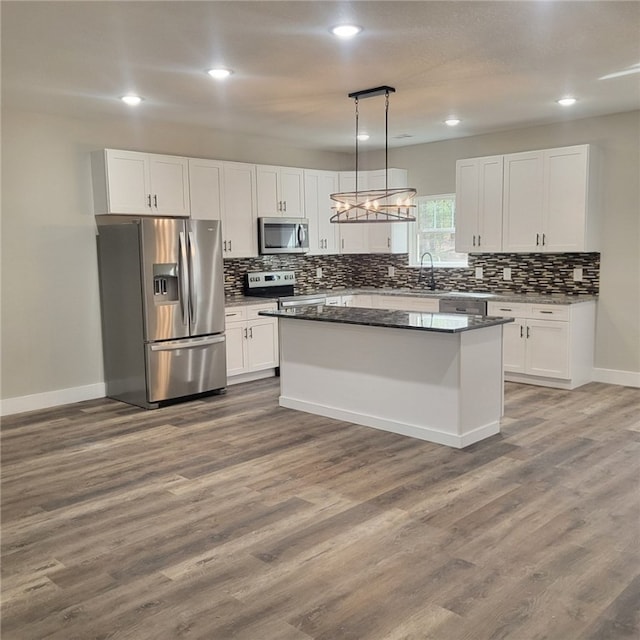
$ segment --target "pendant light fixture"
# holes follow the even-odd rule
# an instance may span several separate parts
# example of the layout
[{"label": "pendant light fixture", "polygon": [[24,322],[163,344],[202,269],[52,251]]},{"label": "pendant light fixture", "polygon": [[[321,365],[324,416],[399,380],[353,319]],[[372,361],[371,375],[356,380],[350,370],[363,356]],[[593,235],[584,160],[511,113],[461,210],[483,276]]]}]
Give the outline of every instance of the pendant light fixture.
[{"label": "pendant light fixture", "polygon": [[[329,196],[336,204],[334,208],[336,212],[329,218],[332,223],[396,222],[416,221],[412,211],[415,207],[412,200],[416,193],[415,188],[402,187],[390,188],[388,184],[388,125],[389,95],[395,92],[395,88],[388,86],[382,86],[351,93],[347,96],[355,101],[355,191],[334,193]],[[385,95],[385,189],[358,190],[359,173],[359,110],[359,99],[372,97],[380,95]]]}]

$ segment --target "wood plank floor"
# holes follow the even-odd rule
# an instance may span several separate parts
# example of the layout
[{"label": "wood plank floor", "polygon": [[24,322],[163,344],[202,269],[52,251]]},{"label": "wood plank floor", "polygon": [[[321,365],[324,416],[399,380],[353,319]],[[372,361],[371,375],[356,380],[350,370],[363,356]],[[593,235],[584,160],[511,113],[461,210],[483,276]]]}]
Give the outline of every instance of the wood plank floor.
[{"label": "wood plank floor", "polygon": [[614,640],[640,637],[638,606],[640,602],[640,390],[594,383],[571,392],[507,383],[502,433],[462,451],[277,407],[278,380],[272,379],[231,387],[227,394],[147,412],[104,398],[2,420],[2,640],[194,639],[223,640]]}]

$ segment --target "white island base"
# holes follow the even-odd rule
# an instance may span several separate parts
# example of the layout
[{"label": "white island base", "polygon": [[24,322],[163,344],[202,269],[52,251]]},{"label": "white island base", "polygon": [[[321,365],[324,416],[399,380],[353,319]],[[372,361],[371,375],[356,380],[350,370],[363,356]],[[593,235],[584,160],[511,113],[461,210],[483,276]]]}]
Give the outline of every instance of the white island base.
[{"label": "white island base", "polygon": [[280,342],[281,406],[392,432],[458,448],[462,448],[499,432],[503,405],[502,325],[454,333],[299,320],[279,317]]}]

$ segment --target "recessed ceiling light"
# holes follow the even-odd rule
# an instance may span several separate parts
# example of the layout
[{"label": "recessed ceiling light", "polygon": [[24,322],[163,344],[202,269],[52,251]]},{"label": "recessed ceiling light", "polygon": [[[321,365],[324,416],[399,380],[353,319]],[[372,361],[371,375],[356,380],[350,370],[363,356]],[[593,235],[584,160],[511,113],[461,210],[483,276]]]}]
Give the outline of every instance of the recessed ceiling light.
[{"label": "recessed ceiling light", "polygon": [[348,39],[353,37],[358,34],[362,31],[362,27],[355,25],[344,24],[346,25],[338,25],[331,28],[331,33],[337,37],[344,39]]},{"label": "recessed ceiling light", "polygon": [[357,135],[357,139],[360,141],[365,141],[369,139],[370,137],[368,133],[360,133]]},{"label": "recessed ceiling light", "polygon": [[209,69],[207,73],[212,77],[216,79],[223,79],[229,77],[233,73],[230,69],[222,68],[213,68]]},{"label": "recessed ceiling light", "polygon": [[459,119],[451,116],[445,120],[445,124],[449,126],[456,126],[462,121]]},{"label": "recessed ceiling light", "polygon": [[577,99],[573,97],[565,97],[558,100],[557,99],[557,103],[563,106],[570,106],[576,103]]},{"label": "recessed ceiling light", "polygon": [[131,106],[135,106],[141,103],[142,99],[142,98],[136,95],[126,95],[121,97],[121,100],[126,103],[126,104]]}]

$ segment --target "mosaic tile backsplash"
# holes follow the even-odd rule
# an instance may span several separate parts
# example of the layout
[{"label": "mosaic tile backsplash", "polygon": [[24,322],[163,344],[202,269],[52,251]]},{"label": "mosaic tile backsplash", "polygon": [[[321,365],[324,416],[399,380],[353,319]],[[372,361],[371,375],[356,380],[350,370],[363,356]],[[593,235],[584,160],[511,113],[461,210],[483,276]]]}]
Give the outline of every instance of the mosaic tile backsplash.
[{"label": "mosaic tile backsplash", "polygon": [[[600,253],[519,254],[502,253],[498,254],[470,254],[468,268],[435,268],[434,275],[437,290],[451,290],[500,293],[523,293],[576,295],[581,294],[599,295]],[[243,259],[228,259],[224,261],[226,295],[243,294],[243,275],[249,271],[278,270],[294,270],[297,276],[296,293],[303,294],[325,289],[378,287],[383,288],[428,289],[429,269],[425,266],[422,275],[419,268],[408,266],[408,254],[385,255],[379,253],[322,256],[285,255]],[[583,281],[573,281],[574,268],[583,268]],[[503,280],[503,270],[506,266],[511,269],[511,280]],[[483,279],[475,279],[475,267],[482,267]],[[394,277],[389,277],[389,267],[395,267]],[[322,278],[316,278],[317,268],[322,268]]]}]

